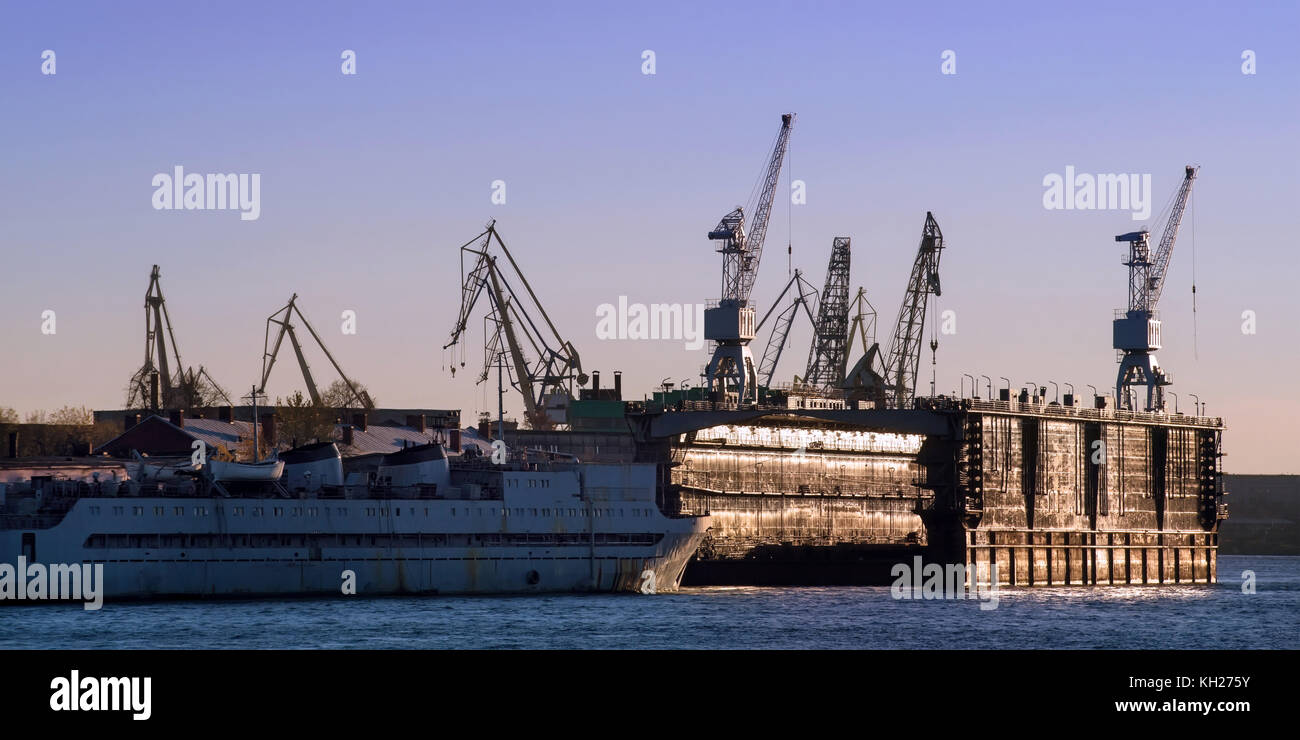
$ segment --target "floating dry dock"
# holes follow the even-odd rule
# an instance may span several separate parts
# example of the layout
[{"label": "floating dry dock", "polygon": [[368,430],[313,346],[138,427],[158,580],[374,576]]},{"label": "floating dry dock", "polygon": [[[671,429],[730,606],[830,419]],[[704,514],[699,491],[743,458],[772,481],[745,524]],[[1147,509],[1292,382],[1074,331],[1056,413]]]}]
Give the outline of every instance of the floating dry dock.
[{"label": "floating dry dock", "polygon": [[787,399],[787,405],[723,409],[706,402],[627,404],[630,432],[515,432],[519,443],[599,458],[658,462],[666,511],[711,514],[711,531],[687,569],[684,584],[831,584],[891,582],[890,567],[918,555],[936,563],[997,564],[998,579],[1005,585],[1095,585],[1206,583],[1216,580],[1218,524],[1226,515],[1219,464],[1223,422],[1218,418],[1118,410],[1082,407],[1068,394],[1062,404],[1026,393],[1004,400],[920,398],[913,409],[796,408],[821,405],[817,399]]}]

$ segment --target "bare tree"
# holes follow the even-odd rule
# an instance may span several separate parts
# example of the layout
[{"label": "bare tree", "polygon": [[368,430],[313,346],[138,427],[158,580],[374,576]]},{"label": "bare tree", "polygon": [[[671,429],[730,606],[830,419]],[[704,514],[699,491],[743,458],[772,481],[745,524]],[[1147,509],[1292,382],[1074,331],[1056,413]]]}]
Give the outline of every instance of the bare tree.
[{"label": "bare tree", "polygon": [[365,385],[354,381],[353,385],[356,389],[356,393],[341,379],[336,379],[332,384],[322,391],[321,396],[322,405],[329,409],[352,408],[365,408],[364,399],[356,397],[360,394],[370,399],[372,408],[378,405],[373,396]]},{"label": "bare tree", "polygon": [[334,414],[332,408],[313,405],[299,390],[284,400],[276,399],[277,428],[279,437],[301,444],[332,439],[334,427]]},{"label": "bare tree", "polygon": [[46,423],[64,425],[92,425],[94,422],[94,417],[92,412],[84,406],[80,407],[64,406],[50,414]]}]

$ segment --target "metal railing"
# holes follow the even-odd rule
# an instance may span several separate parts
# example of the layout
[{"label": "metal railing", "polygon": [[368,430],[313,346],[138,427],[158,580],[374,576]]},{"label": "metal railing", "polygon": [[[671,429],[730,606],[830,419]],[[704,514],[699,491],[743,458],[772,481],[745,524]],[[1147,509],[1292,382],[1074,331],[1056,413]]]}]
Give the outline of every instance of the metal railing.
[{"label": "metal railing", "polygon": [[1010,413],[1024,413],[1058,415],[1063,417],[1115,421],[1127,421],[1204,426],[1223,427],[1222,417],[1194,416],[1183,414],[1132,411],[1117,409],[1094,409],[1028,402],[970,400],[970,406],[972,411],[986,411]]}]

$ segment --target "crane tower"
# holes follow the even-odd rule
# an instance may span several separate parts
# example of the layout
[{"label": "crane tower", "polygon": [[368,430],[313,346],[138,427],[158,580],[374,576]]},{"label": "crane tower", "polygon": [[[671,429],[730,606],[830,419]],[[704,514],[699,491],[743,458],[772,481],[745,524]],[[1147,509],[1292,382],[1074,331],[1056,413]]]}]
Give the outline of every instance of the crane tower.
[{"label": "crane tower", "polygon": [[1113,323],[1113,347],[1122,353],[1116,387],[1116,399],[1121,408],[1134,411],[1129,389],[1139,386],[1146,387],[1145,411],[1164,411],[1164,387],[1172,383],[1167,372],[1159,366],[1153,351],[1161,349],[1161,323],[1156,310],[1185,207],[1199,168],[1190,165],[1185,167],[1184,178],[1175,198],[1160,241],[1153,252],[1149,243],[1149,232],[1145,229],[1115,236],[1115,241],[1129,243],[1129,252],[1123,264],[1129,268],[1129,305],[1122,315],[1117,315]]},{"label": "crane tower", "polygon": [[706,370],[710,393],[735,393],[739,404],[758,403],[757,375],[753,356],[748,345],[756,334],[755,311],[749,300],[760,262],[773,199],[787,148],[794,114],[782,114],[782,122],[767,166],[760,193],[748,227],[746,227],[744,208],[738,207],[729,212],[708,235],[708,239],[720,242],[717,251],[723,255],[722,294],[717,306],[706,308],[704,337],[718,344]]}]

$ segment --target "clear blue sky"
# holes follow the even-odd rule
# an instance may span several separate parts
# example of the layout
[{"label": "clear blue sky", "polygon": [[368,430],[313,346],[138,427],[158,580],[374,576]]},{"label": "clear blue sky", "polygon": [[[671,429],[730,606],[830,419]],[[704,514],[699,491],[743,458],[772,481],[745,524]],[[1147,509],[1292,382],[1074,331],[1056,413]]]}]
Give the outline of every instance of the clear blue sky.
[{"label": "clear blue sky", "polygon": [[[605,342],[595,339],[596,306],[618,300],[691,303],[717,297],[720,264],[704,234],[730,207],[745,201],[784,111],[797,111],[789,172],[807,183],[808,204],[775,210],[756,294],[764,308],[786,281],[785,245],[819,286],[833,236],[853,237],[853,289],[862,284],[880,312],[882,343],[891,330],[926,210],[933,210],[947,237],[940,308],[957,311],[958,332],[940,339],[938,389],[956,390],[962,373],[1105,387],[1115,382],[1110,313],[1125,303],[1125,273],[1113,235],[1136,227],[1124,211],[1044,211],[1042,177],[1051,172],[1152,173],[1158,211],[1190,162],[1203,168],[1161,305],[1167,348],[1159,354],[1186,411],[1195,392],[1229,422],[1227,469],[1238,472],[1300,472],[1291,427],[1299,415],[1296,271],[1299,66],[1296,3],[762,3],[500,3],[6,3],[0,17],[0,257],[0,405],[26,411],[69,404],[116,408],[143,353],[142,301],[150,265],[158,263],[186,364],[204,364],[228,389],[245,389],[258,380],[265,318],[295,293],[348,372],[370,386],[383,406],[463,407],[466,418],[495,404],[494,394],[474,385],[482,322],[472,322],[468,371],[449,377],[442,351],[459,303],[457,247],[494,217],[547,307],[590,369],[623,370],[630,395],[646,393],[663,378],[694,378],[707,357],[673,342]],[[151,177],[178,165],[190,172],[261,173],[261,218],[246,222],[229,212],[155,211]],[[267,391],[280,396],[302,385],[291,362],[278,367]],[[809,332],[803,328],[777,375],[803,371]],[[1198,290],[1199,354],[1192,347],[1193,214]],[[344,337],[337,328],[343,309],[358,311],[358,334]],[[339,72],[344,48],[357,51],[357,76]],[[507,181],[507,205],[490,204],[490,183]],[[957,52],[957,75],[939,74],[944,49]],[[57,311],[57,335],[39,333],[45,309]],[[57,53],[57,75],[39,73],[45,48]],[[657,75],[641,75],[643,49],[656,51]],[[1256,311],[1258,334],[1241,334],[1243,310]],[[1257,54],[1257,75],[1240,73],[1245,49]],[[326,360],[316,353],[312,368],[327,383]]]}]

